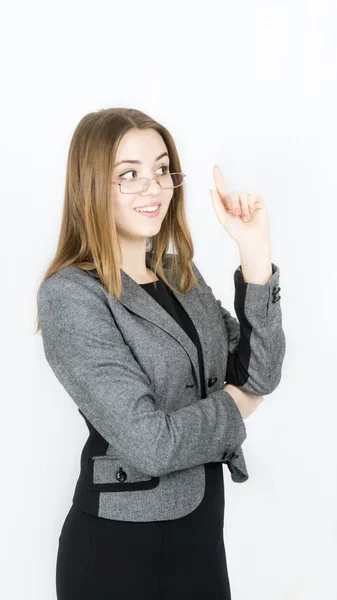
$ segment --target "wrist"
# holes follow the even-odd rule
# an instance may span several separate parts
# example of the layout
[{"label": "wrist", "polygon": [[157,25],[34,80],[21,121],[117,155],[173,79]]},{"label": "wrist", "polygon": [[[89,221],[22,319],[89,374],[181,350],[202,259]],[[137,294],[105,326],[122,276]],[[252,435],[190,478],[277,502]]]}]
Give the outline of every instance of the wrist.
[{"label": "wrist", "polygon": [[241,269],[244,282],[262,285],[268,282],[273,274],[272,270],[271,251],[270,240],[262,241],[253,246],[245,245],[241,244],[239,248]]}]

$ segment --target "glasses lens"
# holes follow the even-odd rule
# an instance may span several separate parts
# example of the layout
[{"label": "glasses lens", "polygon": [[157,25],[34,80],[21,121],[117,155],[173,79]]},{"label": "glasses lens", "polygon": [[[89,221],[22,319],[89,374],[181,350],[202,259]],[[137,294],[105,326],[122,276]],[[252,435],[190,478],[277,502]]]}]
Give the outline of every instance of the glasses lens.
[{"label": "glasses lens", "polygon": [[124,180],[120,187],[122,193],[139,193],[145,189],[145,186],[147,182],[148,181],[144,178],[139,178],[137,179]]},{"label": "glasses lens", "polygon": [[[184,177],[184,173],[167,173],[163,175],[158,175],[158,179],[161,187],[164,189],[171,189],[182,185]],[[124,180],[121,185],[121,193],[139,193],[145,190],[148,180],[144,178],[139,178],[137,179]]]}]

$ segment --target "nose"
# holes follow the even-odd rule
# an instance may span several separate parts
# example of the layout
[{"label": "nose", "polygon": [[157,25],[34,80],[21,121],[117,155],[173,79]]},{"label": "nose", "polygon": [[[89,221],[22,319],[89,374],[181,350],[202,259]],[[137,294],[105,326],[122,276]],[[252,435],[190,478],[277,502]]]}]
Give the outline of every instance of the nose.
[{"label": "nose", "polygon": [[146,189],[141,193],[148,193],[149,189],[151,191],[155,191],[158,193],[160,193],[161,189],[162,189],[160,185],[159,180],[153,178],[149,180]]}]

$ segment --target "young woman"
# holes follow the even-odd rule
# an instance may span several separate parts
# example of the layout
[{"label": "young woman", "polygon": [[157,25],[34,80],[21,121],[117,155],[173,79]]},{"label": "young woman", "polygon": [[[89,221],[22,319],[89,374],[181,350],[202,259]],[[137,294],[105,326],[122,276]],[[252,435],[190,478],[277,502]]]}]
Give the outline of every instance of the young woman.
[{"label": "young woman", "polygon": [[[280,304],[279,267],[271,262],[268,217],[263,199],[253,194],[228,193],[219,168],[214,166],[216,190],[212,190],[212,202],[218,220],[239,246],[241,263],[234,273],[236,318],[216,299],[193,261],[193,244],[184,212],[184,175],[173,139],[165,127],[138,110],[113,108],[88,114],[78,123],[69,148],[63,216],[57,250],[38,290],[38,322],[47,361],[75,403],[90,432],[81,454],[81,467],[72,502],[60,533],[56,570],[57,600],[129,600],[134,599],[228,600],[231,596],[223,536],[224,518],[223,462],[228,466],[233,482],[244,482],[249,478],[241,445],[247,435],[244,421],[279,383],[285,347]],[[167,253],[170,242],[175,252]]]}]

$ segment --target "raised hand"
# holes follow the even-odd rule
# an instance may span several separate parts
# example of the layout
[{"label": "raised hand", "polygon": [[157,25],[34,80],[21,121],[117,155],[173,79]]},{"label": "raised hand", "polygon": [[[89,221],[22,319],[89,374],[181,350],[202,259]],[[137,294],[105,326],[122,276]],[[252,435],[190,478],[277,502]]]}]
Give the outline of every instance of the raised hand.
[{"label": "raised hand", "polygon": [[256,244],[269,240],[270,234],[269,219],[264,201],[261,197],[253,193],[244,192],[240,194],[236,192],[229,192],[226,186],[219,165],[214,165],[213,172],[216,189],[210,190],[212,200],[212,204],[219,222],[230,236],[236,241],[238,245],[248,245],[252,247]]}]

